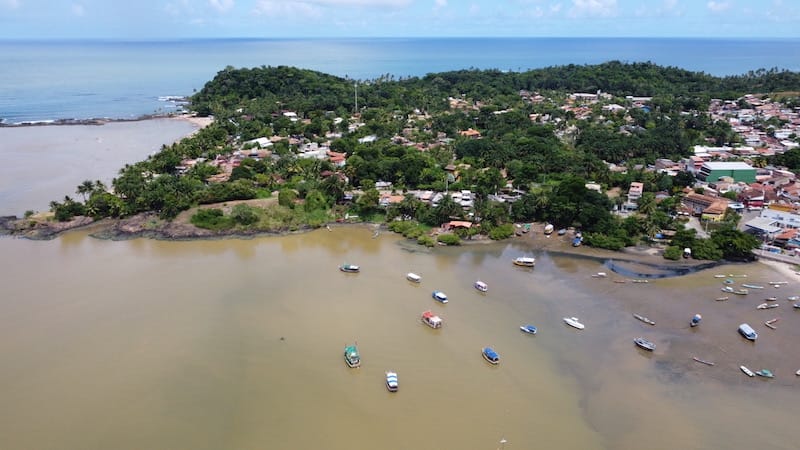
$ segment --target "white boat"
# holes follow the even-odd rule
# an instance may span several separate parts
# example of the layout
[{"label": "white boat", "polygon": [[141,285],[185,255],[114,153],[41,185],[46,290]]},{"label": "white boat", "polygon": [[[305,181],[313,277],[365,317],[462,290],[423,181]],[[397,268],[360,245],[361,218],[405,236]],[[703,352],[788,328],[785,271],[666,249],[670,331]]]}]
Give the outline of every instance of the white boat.
[{"label": "white boat", "polygon": [[633,314],[633,317],[643,322],[651,325],[655,325],[655,322],[652,320],[644,316],[637,314]]},{"label": "white boat", "polygon": [[391,392],[396,392],[399,386],[397,373],[389,371],[390,372],[386,372],[386,383],[387,389]]},{"label": "white boat", "polygon": [[484,282],[483,282],[479,280],[474,283],[475,290],[476,289],[481,292],[487,292],[488,290],[488,285]]},{"label": "white boat", "polygon": [[438,291],[433,291],[432,296],[436,301],[438,301],[443,304],[448,303],[448,299],[446,294],[444,292],[440,291],[436,290]]},{"label": "white boat", "polygon": [[739,326],[738,330],[740,334],[744,337],[749,340],[754,341],[758,338],[758,335],[752,327],[748,323],[744,323]]},{"label": "white boat", "polygon": [[565,317],[563,319],[565,323],[577,329],[582,330],[585,328],[585,325],[581,323],[577,317]]},{"label": "white boat", "polygon": [[764,287],[765,286],[750,284],[742,284],[742,287],[752,289],[763,289]]},{"label": "white boat", "polygon": [[648,341],[641,337],[638,337],[634,339],[634,343],[641,348],[650,351],[654,351],[655,347],[655,344],[649,341]]},{"label": "white boat", "polygon": [[750,370],[750,369],[743,365],[741,367],[740,365],[740,370],[748,376],[750,377],[754,377],[755,375],[755,373]]},{"label": "white boat", "polygon": [[339,267],[342,272],[351,273],[356,273],[360,272],[360,266],[352,264],[345,263]]},{"label": "white boat", "polygon": [[544,233],[545,235],[549,235],[553,233],[554,229],[554,226],[551,224],[549,223],[545,225],[544,229]]},{"label": "white boat", "polygon": [[797,371],[796,372],[796,376],[800,376],[800,370],[799,370]]},{"label": "white boat", "polygon": [[603,278],[607,277],[607,273],[605,272],[597,272],[597,273],[590,275],[594,278]]},{"label": "white boat", "polygon": [[407,280],[416,283],[420,283],[421,281],[421,276],[417,274],[413,273],[408,273],[406,276]]},{"label": "white boat", "polygon": [[425,324],[432,328],[436,329],[441,328],[443,324],[443,320],[437,315],[436,315],[430,311],[424,311],[421,316],[421,321]]},{"label": "white boat", "polygon": [[777,303],[763,303],[759,305],[758,304],[757,309],[770,309],[778,307],[780,305]]},{"label": "white boat", "polygon": [[520,330],[526,333],[531,334],[537,334],[537,329],[535,326],[528,324],[520,326]]},{"label": "white boat", "polygon": [[535,265],[535,258],[533,257],[518,257],[513,260],[514,264],[519,266],[528,267],[534,267]]}]

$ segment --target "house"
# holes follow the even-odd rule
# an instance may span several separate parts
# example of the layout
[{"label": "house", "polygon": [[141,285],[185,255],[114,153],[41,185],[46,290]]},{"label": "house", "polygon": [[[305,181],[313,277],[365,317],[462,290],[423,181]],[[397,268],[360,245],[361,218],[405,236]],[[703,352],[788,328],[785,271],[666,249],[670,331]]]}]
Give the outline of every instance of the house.
[{"label": "house", "polygon": [[477,139],[481,137],[481,136],[480,132],[471,128],[469,128],[469,129],[458,132],[461,136],[473,139]]},{"label": "house", "polygon": [[715,217],[724,213],[729,203],[727,199],[694,193],[688,193],[682,200],[682,205],[694,215],[702,215],[707,214]]},{"label": "house", "polygon": [[639,182],[632,182],[629,189],[628,196],[628,203],[638,203],[638,201],[641,197],[643,193],[643,183]]}]

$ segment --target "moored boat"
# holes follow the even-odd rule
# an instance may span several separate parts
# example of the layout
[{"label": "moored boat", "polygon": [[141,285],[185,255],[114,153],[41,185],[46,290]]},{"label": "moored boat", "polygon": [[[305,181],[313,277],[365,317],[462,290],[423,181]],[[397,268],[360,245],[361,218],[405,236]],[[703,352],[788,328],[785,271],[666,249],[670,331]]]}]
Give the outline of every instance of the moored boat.
[{"label": "moored boat", "polygon": [[479,281],[475,281],[474,286],[477,290],[484,293],[488,291],[488,286],[485,282],[478,280]]},{"label": "moored boat", "polygon": [[432,296],[435,300],[440,302],[444,304],[448,303],[448,299],[446,294],[444,292],[436,290],[437,291],[433,291]]},{"label": "moored boat", "polygon": [[750,369],[743,365],[741,367],[740,365],[740,370],[748,376],[751,377],[755,376],[755,373],[750,370]]},{"label": "moored boat", "polygon": [[528,324],[520,326],[520,330],[526,333],[535,335],[537,333],[537,329],[535,326]]},{"label": "moored boat", "polygon": [[695,327],[699,325],[700,324],[702,320],[702,316],[699,314],[695,314],[692,318],[690,322],[690,326],[693,327]]},{"label": "moored boat", "polygon": [[549,235],[553,233],[554,229],[554,225],[547,223],[544,228],[544,233],[545,235]]},{"label": "moored boat", "polygon": [[605,272],[597,272],[597,273],[590,275],[594,278],[603,278],[607,277],[607,273]]},{"label": "moored boat", "polygon": [[567,229],[563,228],[561,229],[559,229],[557,233],[560,236],[566,235]]},{"label": "moored boat", "polygon": [[764,299],[765,301],[769,302],[773,301],[777,301],[777,297],[773,297],[775,296],[771,297],[768,297]]},{"label": "moored boat", "polygon": [[748,323],[744,323],[739,326],[738,330],[740,334],[744,337],[749,340],[754,341],[758,338],[758,335],[752,327]]},{"label": "moored boat", "polygon": [[761,377],[770,378],[774,378],[774,375],[770,370],[766,369],[762,369],[754,373]]},{"label": "moored boat", "polygon": [[793,307],[796,309],[800,309],[800,303],[797,303],[793,304]]},{"label": "moored boat", "polygon": [[697,357],[693,357],[692,359],[697,362],[710,366],[714,366],[716,364],[713,362],[701,359]]},{"label": "moored boat", "polygon": [[518,266],[529,267],[534,267],[535,265],[535,258],[533,257],[518,257],[513,260],[514,264]]},{"label": "moored boat", "polygon": [[344,351],[344,358],[346,362],[349,367],[354,368],[359,367],[361,362],[359,352],[356,344],[345,346]]},{"label": "moored boat", "polygon": [[339,267],[342,272],[351,273],[356,273],[360,272],[360,267],[357,265],[345,263]]},{"label": "moored boat", "polygon": [[563,319],[566,324],[582,331],[585,327],[585,325],[581,323],[577,317],[565,317]]},{"label": "moored boat", "polygon": [[786,298],[790,301],[795,301],[800,300],[800,296],[790,296]]},{"label": "moored boat", "polygon": [[490,347],[484,347],[481,352],[484,359],[491,364],[495,365],[499,364],[500,357],[498,353]]},{"label": "moored boat", "polygon": [[416,283],[420,283],[421,281],[421,276],[417,274],[411,272],[406,275],[406,279],[409,281]]},{"label": "moored boat", "polygon": [[655,347],[655,344],[649,341],[648,341],[641,337],[638,337],[634,339],[634,343],[639,347],[648,351],[654,351]]},{"label": "moored boat", "polygon": [[655,322],[648,318],[638,314],[633,314],[633,317],[641,321],[651,325],[655,325]]},{"label": "moored boat", "polygon": [[748,295],[749,293],[750,292],[746,289],[738,289],[740,290],[736,290],[732,291],[733,294],[740,295]]},{"label": "moored boat", "polygon": [[742,287],[752,289],[763,289],[764,287],[765,286],[750,284],[742,284]]},{"label": "moored boat", "polygon": [[386,383],[387,389],[391,392],[397,392],[399,385],[397,373],[390,371],[386,373]]},{"label": "moored boat", "polygon": [[777,307],[780,305],[777,303],[762,303],[757,306],[757,309],[772,309]]},{"label": "moored boat", "polygon": [[764,322],[765,326],[766,326],[771,329],[776,330],[777,328],[774,324],[780,319],[778,318],[774,318]]},{"label": "moored boat", "polygon": [[443,324],[443,320],[437,315],[436,315],[430,311],[423,312],[421,317],[421,321],[430,327],[436,329],[441,328]]},{"label": "moored boat", "polygon": [[722,296],[724,297],[719,297],[714,300],[718,301],[725,301],[729,300],[729,297],[727,296]]},{"label": "moored boat", "polygon": [[641,283],[645,284],[649,283],[649,280],[643,279],[634,279],[630,281],[633,283]]}]

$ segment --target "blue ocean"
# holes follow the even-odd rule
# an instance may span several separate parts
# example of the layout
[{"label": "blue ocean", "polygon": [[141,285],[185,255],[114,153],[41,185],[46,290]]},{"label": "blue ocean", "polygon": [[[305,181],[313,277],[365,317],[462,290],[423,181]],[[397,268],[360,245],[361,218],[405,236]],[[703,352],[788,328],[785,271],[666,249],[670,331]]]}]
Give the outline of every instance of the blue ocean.
[{"label": "blue ocean", "polygon": [[518,71],[563,64],[593,64],[613,60],[628,62],[646,61],[719,75],[735,75],[762,68],[776,68],[800,71],[800,39],[687,39],[631,38],[385,38],[381,39],[238,39],[176,40],[159,42],[85,41],[1,41],[0,49],[0,120],[6,124],[63,119],[113,118],[133,118],[148,114],[170,112],[178,107],[169,97],[191,95],[226,66],[241,67],[289,65],[362,80],[388,74],[397,77],[420,76],[433,72],[472,68]]}]

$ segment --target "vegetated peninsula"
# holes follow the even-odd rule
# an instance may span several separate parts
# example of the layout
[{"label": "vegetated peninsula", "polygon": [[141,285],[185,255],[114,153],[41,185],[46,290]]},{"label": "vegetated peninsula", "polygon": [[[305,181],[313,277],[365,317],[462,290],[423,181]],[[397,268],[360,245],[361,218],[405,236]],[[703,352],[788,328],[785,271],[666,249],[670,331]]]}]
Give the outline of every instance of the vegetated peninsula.
[{"label": "vegetated peninsula", "polygon": [[[505,239],[533,221],[582,232],[583,244],[615,250],[642,242],[668,244],[664,256],[677,259],[687,247],[695,258],[709,260],[747,258],[760,241],[738,229],[740,203],[752,206],[770,201],[790,210],[800,196],[794,173],[800,169],[798,142],[800,74],[772,69],[723,78],[647,63],[610,62],[598,65],[568,65],[521,72],[470,69],[397,79],[388,74],[372,80],[354,80],[291,67],[225,68],[191,98],[191,108],[198,116],[214,116],[212,124],[141,162],[123,167],[110,186],[88,180],[77,187],[77,197],[51,202],[51,218],[44,222],[29,212],[24,219],[7,220],[4,225],[21,235],[46,236],[72,225],[110,218],[101,234],[113,237],[149,235],[164,238],[193,238],[287,232],[345,221],[383,223],[424,245],[457,244],[463,239]],[[691,215],[704,219],[707,236],[683,225]]]}]

